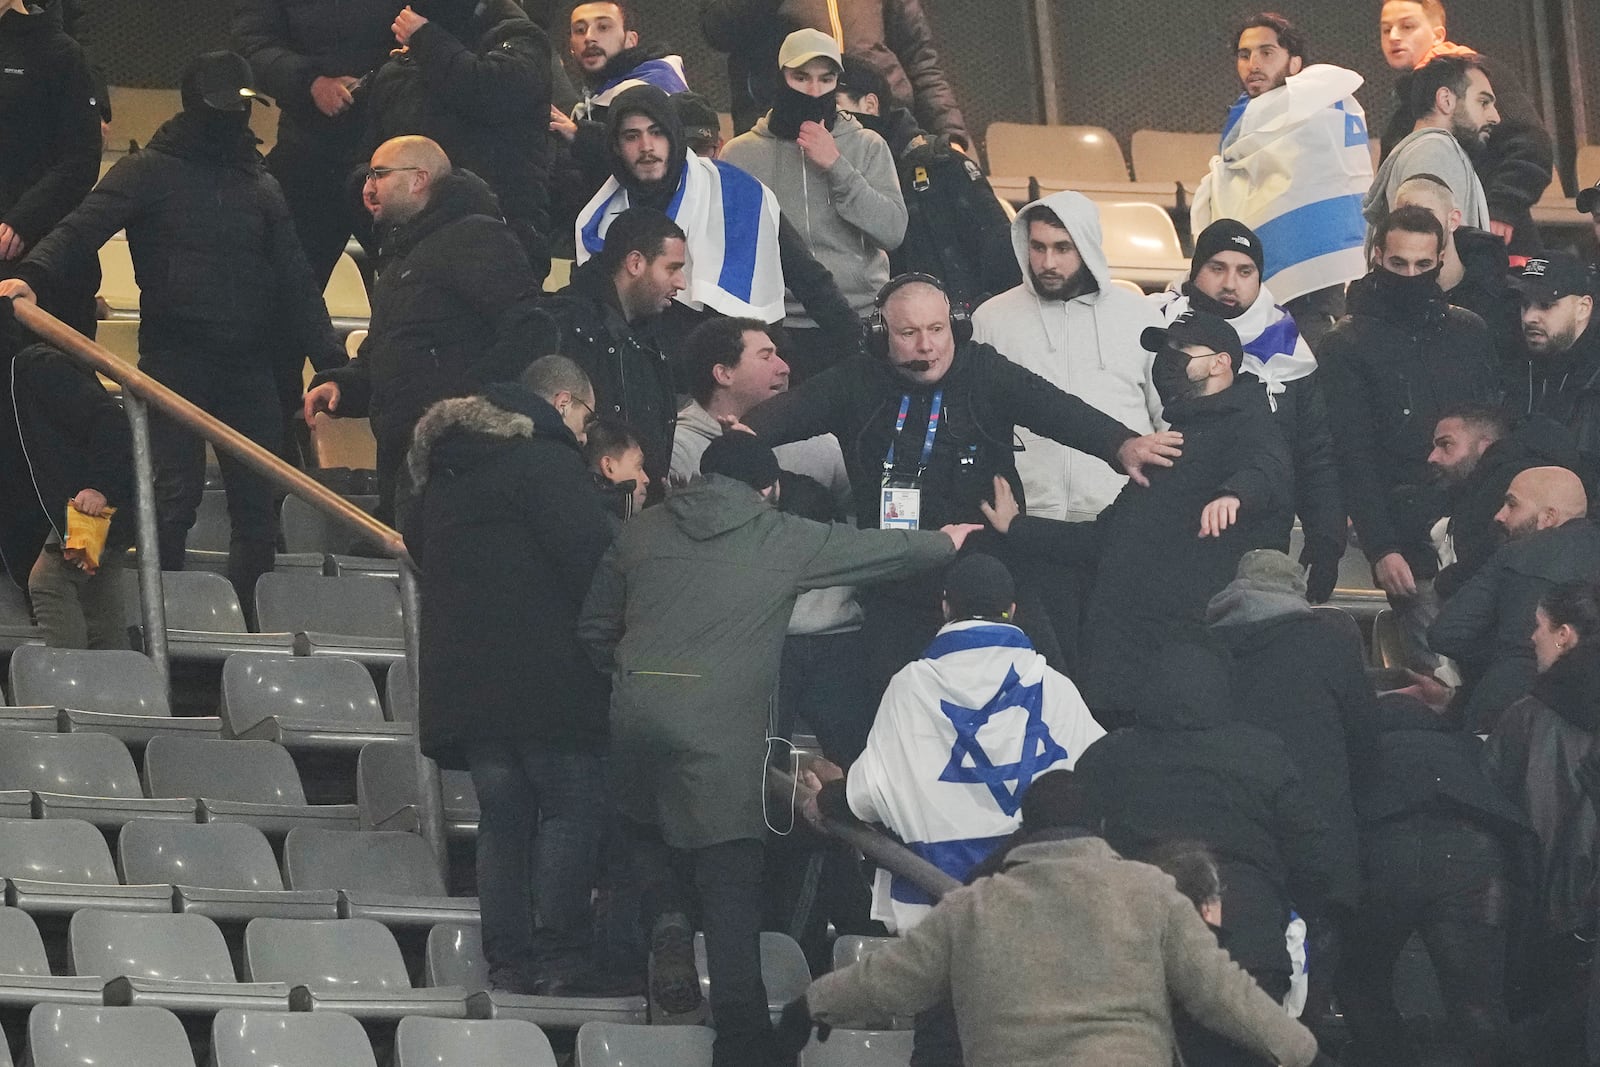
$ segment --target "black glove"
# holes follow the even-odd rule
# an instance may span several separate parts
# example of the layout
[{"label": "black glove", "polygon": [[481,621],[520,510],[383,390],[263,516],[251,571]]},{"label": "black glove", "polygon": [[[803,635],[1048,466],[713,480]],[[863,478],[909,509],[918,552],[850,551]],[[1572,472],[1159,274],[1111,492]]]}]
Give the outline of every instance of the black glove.
[{"label": "black glove", "polygon": [[814,1028],[819,1042],[826,1042],[831,1033],[831,1028],[827,1023],[814,1022],[806,999],[803,995],[785,1005],[774,1033],[774,1043],[776,1052],[782,1056],[796,1056],[809,1044]]},{"label": "black glove", "polygon": [[1337,583],[1339,566],[1343,554],[1341,546],[1319,539],[1308,539],[1300,558],[1301,565],[1309,565],[1310,570],[1307,580],[1307,600],[1313,604],[1322,604],[1331,599]]}]

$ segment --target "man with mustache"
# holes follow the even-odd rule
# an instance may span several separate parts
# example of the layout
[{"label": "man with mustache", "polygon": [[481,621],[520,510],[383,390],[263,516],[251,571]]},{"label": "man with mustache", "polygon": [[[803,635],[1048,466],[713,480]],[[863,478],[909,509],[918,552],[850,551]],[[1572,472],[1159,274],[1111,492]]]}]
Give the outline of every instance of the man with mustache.
[{"label": "man with mustache", "polygon": [[1510,368],[1507,384],[1508,400],[1518,412],[1547,415],[1571,432],[1585,468],[1581,473],[1591,486],[1600,472],[1600,325],[1595,320],[1595,279],[1587,267],[1577,256],[1564,252],[1550,252],[1543,258],[1530,259],[1520,275],[1511,279],[1521,298],[1522,332],[1526,358]]}]

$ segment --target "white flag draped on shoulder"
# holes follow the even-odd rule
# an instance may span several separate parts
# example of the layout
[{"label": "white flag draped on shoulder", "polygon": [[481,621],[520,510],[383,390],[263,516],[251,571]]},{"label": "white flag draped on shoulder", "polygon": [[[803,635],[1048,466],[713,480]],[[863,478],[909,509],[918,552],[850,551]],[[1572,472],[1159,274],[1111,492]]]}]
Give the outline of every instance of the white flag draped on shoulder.
[{"label": "white flag draped on shoulder", "polygon": [[1284,86],[1253,99],[1244,96],[1231,108],[1219,151],[1194,198],[1191,210],[1192,228],[1197,234],[1214,220],[1228,217],[1249,226],[1260,237],[1266,258],[1264,280],[1282,302],[1365,275],[1363,200],[1374,179],[1365,113],[1352,94],[1364,82],[1361,75],[1343,68],[1319,63],[1289,78]]},{"label": "white flag draped on shoulder", "polygon": [[[727,316],[751,317],[771,324],[785,317],[785,296],[778,242],[780,212],[774,193],[755,178],[730,164],[688,155],[678,189],[665,212],[686,232],[688,286],[676,299],[697,311],[708,307]],[[576,261],[582,263],[600,251],[612,220],[630,207],[629,195],[613,176],[579,214],[575,227]]]}]

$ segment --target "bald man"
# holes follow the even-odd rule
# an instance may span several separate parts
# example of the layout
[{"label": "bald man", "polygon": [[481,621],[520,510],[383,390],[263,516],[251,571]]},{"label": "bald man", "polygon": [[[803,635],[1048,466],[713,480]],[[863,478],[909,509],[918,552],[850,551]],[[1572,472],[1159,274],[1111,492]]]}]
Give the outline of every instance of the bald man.
[{"label": "bald man", "polygon": [[1449,186],[1437,175],[1422,172],[1407,179],[1396,190],[1393,206],[1420,206],[1436,216],[1447,234],[1439,281],[1451,304],[1478,314],[1490,328],[1498,354],[1503,361],[1520,358],[1522,328],[1518,298],[1507,281],[1509,261],[1504,241],[1493,233],[1463,224],[1462,213]]},{"label": "bald man", "polygon": [[1434,651],[1458,661],[1466,681],[1453,703],[1462,710],[1468,727],[1481,733],[1491,728],[1502,710],[1528,693],[1537,671],[1530,640],[1537,602],[1552,585],[1569,580],[1600,581],[1600,530],[1588,517],[1588,501],[1582,481],[1574,472],[1560,467],[1534,467],[1513,478],[1496,521],[1509,542],[1445,604],[1427,636]]},{"label": "bald man", "polygon": [[319,415],[370,418],[376,439],[381,519],[393,522],[397,477],[416,422],[431,404],[445,398],[478,394],[487,383],[514,379],[534,358],[554,351],[555,341],[548,318],[531,307],[538,285],[521,243],[502,218],[494,195],[483,181],[468,171],[454,169],[441,146],[425,137],[407,136],[386,141],[372,153],[362,198],[380,237],[369,332],[356,357],[343,366],[317,375],[304,399],[303,414],[309,424]]}]

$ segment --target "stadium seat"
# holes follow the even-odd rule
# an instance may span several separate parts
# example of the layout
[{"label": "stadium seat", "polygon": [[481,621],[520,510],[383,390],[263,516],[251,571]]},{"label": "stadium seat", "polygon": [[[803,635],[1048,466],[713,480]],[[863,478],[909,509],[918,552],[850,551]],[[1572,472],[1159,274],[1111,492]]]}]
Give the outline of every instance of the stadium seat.
[{"label": "stadium seat", "polygon": [[173,892],[171,885],[120,885],[105,838],[92,824],[78,820],[36,820],[0,819],[0,877],[5,879],[6,903],[35,915],[63,915],[88,907],[122,911],[171,912]]},{"label": "stadium seat", "polygon": [[[812,980],[805,953],[793,938],[778,932],[762,931],[760,947],[762,974],[768,997],[769,1009],[775,1022],[786,1004],[805,993]],[[709,1002],[710,992],[710,979],[706,959],[704,933],[696,933],[694,944],[696,966],[699,971],[702,991]]]},{"label": "stadium seat", "polygon": [[894,941],[892,937],[875,937],[855,935],[841,935],[834,941],[832,953],[832,970],[839,970],[858,963],[869,953]]},{"label": "stadium seat", "polygon": [[642,1025],[649,1021],[644,997],[588,998],[533,996],[489,990],[488,966],[482,951],[480,926],[461,924],[439,924],[430,931],[425,951],[424,976],[425,985],[459,987],[468,991],[468,1014],[474,1018],[523,1020],[547,1029],[574,1029],[595,1021]]},{"label": "stadium seat", "polygon": [[299,774],[288,751],[273,742],[182,738],[157,738],[146,748],[143,775],[146,792],[151,796],[181,795],[198,797],[198,813],[202,822],[250,824],[270,838],[280,839],[295,827],[312,826],[334,829],[356,829],[359,817],[355,804],[308,805]]},{"label": "stadium seat", "polygon": [[345,346],[347,355],[353,359],[358,353],[361,345],[369,335],[369,329],[356,329],[347,334],[345,338]]},{"label": "stadium seat", "polygon": [[347,252],[340,254],[324,292],[328,315],[333,319],[366,320],[370,318],[371,311],[367,290],[359,266]]},{"label": "stadium seat", "polygon": [[800,1056],[799,1067],[906,1067],[910,1062],[915,1032],[909,1029],[895,1030],[849,1030],[834,1028],[827,1042],[819,1042],[814,1038]]},{"label": "stadium seat", "polygon": [[[412,726],[386,722],[370,675],[359,663],[346,659],[285,657],[239,653],[226,659],[222,673],[221,714],[227,736],[233,738],[270,740],[291,749],[355,752],[369,742],[411,737]],[[352,579],[358,586],[383,586],[388,583]],[[335,583],[337,579],[311,578],[312,583]]]},{"label": "stadium seat", "polygon": [[1178,207],[1178,190],[1175,182],[1133,182],[1119,143],[1107,129],[1094,126],[1053,126],[998,122],[990,124],[986,136],[991,185],[998,194],[1020,206],[1029,200],[1029,179],[1037,179],[1041,196],[1068,189],[1079,191],[1097,201],[1104,198],[1145,200],[1166,210]]},{"label": "stadium seat", "polygon": [[179,91],[175,89],[149,89],[112,86],[109,91],[113,117],[105,138],[106,146],[118,152],[127,152],[130,140],[144,147],[160,126],[183,109]]},{"label": "stadium seat", "polygon": [[[285,551],[289,553],[349,553],[358,539],[344,524],[330,517],[298,496],[291,495],[285,498],[280,518]],[[377,497],[373,495],[348,496],[350,502],[370,513],[377,506]]]},{"label": "stadium seat", "polygon": [[220,736],[221,721],[213,717],[173,717],[165,688],[153,663],[141,653],[129,651],[92,651],[23,646],[13,653],[9,668],[12,697],[18,705],[59,706],[65,730],[109,733],[138,749],[151,739],[162,735]]},{"label": "stadium seat", "polygon": [[342,1011],[363,1020],[386,1021],[417,1014],[460,1019],[466,1016],[465,990],[449,987],[414,989],[394,937],[382,924],[366,919],[298,920],[263,918],[252,920],[246,929],[244,947],[245,978],[250,981],[281,981],[291,985],[291,1007],[298,1011]]},{"label": "stadium seat", "polygon": [[633,1067],[647,1064],[651,1067],[711,1067],[714,1036],[713,1030],[698,1026],[643,1026],[604,1022],[590,1022],[580,1028],[576,1043],[574,1067]]},{"label": "stadium seat", "polygon": [[220,923],[244,923],[256,917],[337,919],[338,894],[330,890],[286,890],[273,850],[260,830],[242,823],[216,823],[204,824],[135,820],[123,827],[118,842],[119,867],[126,882],[173,884],[177,912],[200,915]]},{"label": "stadium seat", "polygon": [[[0,1010],[12,1010],[42,1003],[97,1005],[103,1004],[103,982],[99,977],[56,976],[52,974],[41,936],[32,917],[17,908],[0,907]],[[0,1067],[9,1062],[0,1055]],[[0,1050],[4,1050],[4,1042],[0,1040]]]},{"label": "stadium seat", "polygon": [[1372,665],[1379,668],[1392,669],[1404,668],[1407,664],[1401,629],[1392,609],[1384,608],[1378,612],[1373,621],[1371,660]]},{"label": "stadium seat", "polygon": [[280,111],[275,107],[258,104],[251,109],[250,128],[260,142],[257,147],[262,156],[270,153],[277,141]]},{"label": "stadium seat", "polygon": [[259,624],[263,631],[288,631],[296,634],[296,653],[305,656],[340,656],[385,665],[404,656],[402,607],[398,588],[390,582],[373,582],[357,577],[319,578],[307,575],[266,573],[257,580],[255,596]]},{"label": "stadium seat", "polygon": [[544,284],[544,291],[548,293],[557,292],[570,284],[570,277],[574,264],[572,260],[556,258],[551,260],[550,270]]},{"label": "stadium seat", "polygon": [[1600,181],[1600,145],[1586,144],[1578,147],[1576,158],[1576,172],[1579,190],[1590,188]]},{"label": "stadium seat", "polygon": [[157,1007],[83,1007],[40,1004],[30,1012],[28,1026],[29,1061],[33,1067],[90,1067],[97,1064],[119,1067],[195,1067],[190,1043],[180,1020],[170,1012]]},{"label": "stadium seat", "polygon": [[287,1011],[289,987],[280,983],[238,983],[227,944],[216,924],[204,916],[180,914],[125,914],[89,908],[74,913],[69,926],[68,949],[74,974],[97,975],[106,981],[104,994],[107,1005],[163,1008],[183,1014],[210,1014],[228,1008]]},{"label": "stadium seat", "polygon": [[386,672],[384,700],[386,715],[390,721],[416,724],[418,720],[416,684],[412,678],[408,661],[401,659],[391,664]]},{"label": "stadium seat", "polygon": [[283,867],[286,886],[292,889],[338,890],[340,917],[378,920],[391,928],[426,927],[445,922],[478,922],[478,899],[450,896],[427,843],[415,833],[368,831],[337,831],[301,828],[289,832],[284,845]]},{"label": "stadium seat", "polygon": [[[199,570],[162,572],[162,598],[165,608],[169,657],[180,662],[221,662],[234,652],[253,651],[292,655],[294,642],[292,633],[250,633],[233,586],[223,575]],[[122,572],[125,611],[136,647],[143,647],[143,618],[138,572],[132,568]]]},{"label": "stadium seat", "polygon": [[[1580,231],[1588,229],[1591,225],[1589,216],[1577,212],[1573,199],[1566,195],[1558,168],[1553,168],[1551,182],[1545,189],[1538,201],[1531,206],[1531,214],[1536,225],[1547,229]],[[1586,187],[1580,181],[1580,188]]]},{"label": "stadium seat", "polygon": [[129,243],[125,239],[113,238],[100,247],[98,258],[102,277],[98,294],[115,313],[136,316],[140,306],[140,292],[136,281]]},{"label": "stadium seat", "polygon": [[[416,832],[420,826],[417,811],[417,748],[408,744],[369,745],[362,749],[357,766],[357,803],[360,810],[362,829]],[[469,771],[441,770],[440,775],[444,819],[447,835],[464,840],[475,838],[481,811]]]},{"label": "stadium seat", "polygon": [[1192,192],[1209,172],[1211,159],[1218,154],[1219,138],[1216,133],[1184,133],[1143,129],[1133,133],[1131,141],[1133,173],[1138,182],[1179,182]]},{"label": "stadium seat", "polygon": [[1098,204],[1103,234],[1103,246],[1111,274],[1115,277],[1130,280],[1148,289],[1163,287],[1172,281],[1186,279],[1190,262],[1182,250],[1176,229],[1168,212],[1152,203],[1135,200],[1104,201]]},{"label": "stadium seat", "polygon": [[557,1061],[549,1040],[535,1024],[514,1020],[458,1020],[412,1017],[400,1021],[395,1038],[393,1067],[530,1067],[556,1067]]},{"label": "stadium seat", "polygon": [[1112,278],[1111,283],[1113,287],[1120,288],[1138,295],[1142,296],[1146,295],[1144,288],[1137,283],[1124,278]]},{"label": "stadium seat", "polygon": [[110,319],[97,322],[95,341],[131,366],[137,366],[139,359],[138,337],[139,321],[135,319]]},{"label": "stadium seat", "polygon": [[209,1067],[378,1067],[369,1040],[361,1025],[353,1017],[333,1011],[314,1014],[231,1010],[219,1011],[212,1023]]},{"label": "stadium seat", "polygon": [[135,818],[181,820],[193,824],[195,817],[195,799],[177,797],[150,800],[144,796],[136,768],[125,744],[110,735],[91,733],[36,733],[13,731],[6,734],[0,748],[0,788],[32,791],[35,814],[42,818],[82,819],[104,829],[114,829]]},{"label": "stadium seat", "polygon": [[347,468],[357,470],[373,470],[376,466],[376,444],[369,420],[365,418],[331,418],[323,412],[314,416],[310,431],[313,458],[319,469]]}]

